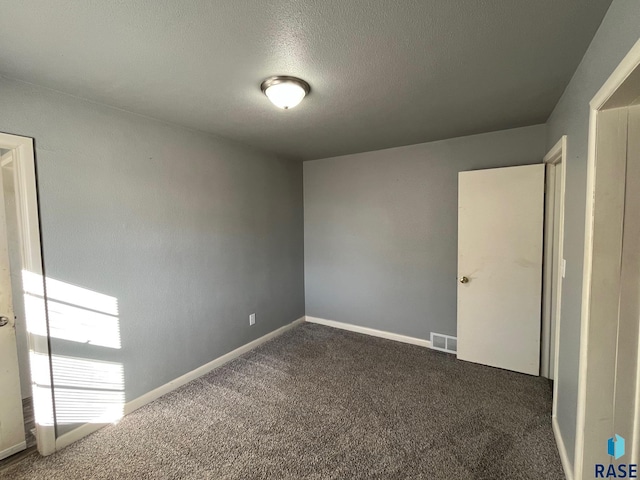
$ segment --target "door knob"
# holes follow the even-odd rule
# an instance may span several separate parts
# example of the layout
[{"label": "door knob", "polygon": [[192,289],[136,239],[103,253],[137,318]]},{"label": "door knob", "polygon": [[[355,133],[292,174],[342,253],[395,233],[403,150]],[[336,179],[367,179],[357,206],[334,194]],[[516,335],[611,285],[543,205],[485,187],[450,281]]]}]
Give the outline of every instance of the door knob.
[{"label": "door knob", "polygon": [[464,276],[460,278],[460,283],[465,284],[469,282],[469,278],[465,276]]},{"label": "door knob", "polygon": [[9,321],[8,317],[2,316],[0,316],[0,327],[2,327],[8,324],[9,322]]}]

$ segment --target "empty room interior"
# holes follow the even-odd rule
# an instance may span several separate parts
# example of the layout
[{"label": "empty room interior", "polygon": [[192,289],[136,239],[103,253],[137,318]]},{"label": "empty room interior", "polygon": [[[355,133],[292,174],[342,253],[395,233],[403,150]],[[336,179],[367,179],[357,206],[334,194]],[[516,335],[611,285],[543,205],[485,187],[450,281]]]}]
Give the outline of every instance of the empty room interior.
[{"label": "empty room interior", "polygon": [[640,0],[411,0],[141,0],[94,2],[75,0],[0,0],[0,479],[550,479],[639,478],[640,447]]}]

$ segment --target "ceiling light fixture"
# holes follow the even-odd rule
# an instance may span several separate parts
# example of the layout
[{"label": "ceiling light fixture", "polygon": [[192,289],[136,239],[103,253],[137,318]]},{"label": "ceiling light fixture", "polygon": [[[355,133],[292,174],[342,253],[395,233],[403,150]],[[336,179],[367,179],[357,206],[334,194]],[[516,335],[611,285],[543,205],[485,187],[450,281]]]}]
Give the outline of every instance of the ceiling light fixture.
[{"label": "ceiling light fixture", "polygon": [[308,83],[301,79],[289,76],[273,76],[263,81],[261,85],[261,90],[269,99],[273,104],[282,109],[289,109],[297,106],[310,91],[310,87]]}]

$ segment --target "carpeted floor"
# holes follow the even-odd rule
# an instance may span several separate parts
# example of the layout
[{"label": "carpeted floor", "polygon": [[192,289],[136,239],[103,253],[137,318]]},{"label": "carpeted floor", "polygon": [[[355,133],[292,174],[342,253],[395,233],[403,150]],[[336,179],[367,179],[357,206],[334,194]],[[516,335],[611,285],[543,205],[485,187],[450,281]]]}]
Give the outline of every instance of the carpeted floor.
[{"label": "carpeted floor", "polygon": [[564,479],[551,428],[551,392],[547,380],[458,361],[453,356],[418,347],[311,324],[304,324],[125,417],[118,425],[108,427],[45,459],[34,455],[0,473],[0,479],[110,479],[431,479],[537,479]]}]

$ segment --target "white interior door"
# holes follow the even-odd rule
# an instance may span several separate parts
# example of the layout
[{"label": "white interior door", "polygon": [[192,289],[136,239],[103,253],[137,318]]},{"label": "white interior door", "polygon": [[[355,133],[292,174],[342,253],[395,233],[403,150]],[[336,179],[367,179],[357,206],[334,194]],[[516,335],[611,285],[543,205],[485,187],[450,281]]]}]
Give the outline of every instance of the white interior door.
[{"label": "white interior door", "polygon": [[[26,448],[20,381],[15,328],[8,249],[4,194],[0,188],[0,317],[0,368],[0,459],[4,458]],[[0,168],[0,186],[2,186],[2,168]]]},{"label": "white interior door", "polygon": [[544,164],[533,165],[465,172],[459,173],[458,249],[458,307],[457,322],[459,359],[539,376],[540,365],[541,306],[543,245]]}]

